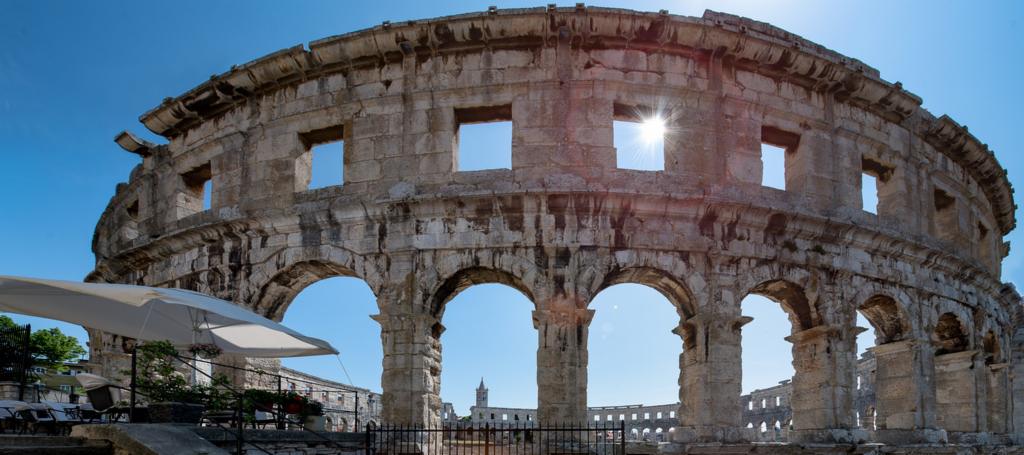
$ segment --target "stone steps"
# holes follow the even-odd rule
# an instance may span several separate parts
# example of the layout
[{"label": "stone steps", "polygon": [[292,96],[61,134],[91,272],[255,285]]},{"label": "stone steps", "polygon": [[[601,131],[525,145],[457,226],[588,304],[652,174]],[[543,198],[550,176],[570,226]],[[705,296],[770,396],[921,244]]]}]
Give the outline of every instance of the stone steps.
[{"label": "stone steps", "polygon": [[68,455],[113,455],[113,449],[108,442],[88,440],[80,438],[61,436],[25,435],[0,435],[0,455],[13,454],[45,454]]}]

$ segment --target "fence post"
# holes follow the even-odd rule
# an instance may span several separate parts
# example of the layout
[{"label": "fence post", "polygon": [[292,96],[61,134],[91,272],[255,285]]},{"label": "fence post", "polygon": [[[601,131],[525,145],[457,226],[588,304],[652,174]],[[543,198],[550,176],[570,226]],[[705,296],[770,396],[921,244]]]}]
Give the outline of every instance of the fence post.
[{"label": "fence post", "polygon": [[244,417],[243,396],[240,392],[237,396],[237,422],[238,428],[237,432],[236,453],[238,455],[242,455],[244,450]]},{"label": "fence post", "polygon": [[490,455],[490,428],[489,423],[485,423],[484,438],[485,445],[484,446],[484,455]]},{"label": "fence post", "polygon": [[26,324],[24,334],[22,345],[22,355],[21,364],[16,371],[20,371],[19,378],[19,401],[24,401],[24,390],[26,386],[27,378],[27,371],[32,367],[31,360],[30,346],[31,330],[31,324]]},{"label": "fence post", "polygon": [[[285,428],[282,400],[278,399],[275,404],[276,410],[276,426],[278,430],[284,430]],[[275,376],[277,376],[277,397],[282,397],[282,377],[279,369],[279,373]]]},{"label": "fence post", "polygon": [[624,420],[620,420],[620,435],[621,455],[626,455],[626,446],[625,427]]}]

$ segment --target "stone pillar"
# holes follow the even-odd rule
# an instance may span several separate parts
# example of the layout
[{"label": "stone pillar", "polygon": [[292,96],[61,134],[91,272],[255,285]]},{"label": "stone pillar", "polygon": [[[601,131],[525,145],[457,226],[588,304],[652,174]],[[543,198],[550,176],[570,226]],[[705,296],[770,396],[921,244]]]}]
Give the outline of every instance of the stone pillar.
[{"label": "stone pillar", "polygon": [[594,310],[573,308],[566,310],[537,310],[533,312],[533,320],[539,336],[537,362],[538,408],[537,414],[540,425],[567,424],[587,424],[587,369],[588,363],[587,340],[589,324],[594,314]]},{"label": "stone pillar", "polygon": [[977,372],[980,351],[972,350],[935,356],[936,400],[936,425],[948,432],[979,432],[978,405],[978,390],[979,384]]},{"label": "stone pillar", "polygon": [[795,442],[857,443],[866,440],[866,433],[855,429],[854,397],[856,370],[855,330],[844,330],[840,326],[820,325],[794,334],[785,339],[793,343],[793,360],[794,372],[791,405],[793,416],[793,430],[790,434],[790,441]]},{"label": "stone pillar", "polygon": [[1009,424],[1009,417],[1012,410],[1012,397],[1009,393],[1010,379],[1009,380],[1010,364],[1003,363],[999,364],[987,365],[982,370],[986,380],[986,411],[985,415],[986,431],[996,434],[1005,434],[1010,432]]},{"label": "stone pillar", "polygon": [[440,395],[441,348],[440,337],[444,328],[436,318],[428,314],[380,314],[371,317],[381,325],[381,339],[383,348],[382,399],[382,423],[423,426],[431,429],[439,426],[442,405]]},{"label": "stone pillar", "polygon": [[1017,444],[1024,445],[1024,362],[1015,362],[1011,368],[1010,375],[1011,402],[1012,412],[1011,416],[1012,422],[1011,428],[1013,441]]},{"label": "stone pillar", "polygon": [[876,398],[876,424],[875,439],[879,442],[898,444],[925,442],[938,442],[945,439],[944,432],[936,430],[934,373],[932,359],[932,348],[927,342],[916,340],[906,340],[879,345],[868,349],[874,354],[876,362],[875,390]]},{"label": "stone pillar", "polygon": [[679,425],[673,433],[673,442],[684,443],[721,442],[742,442],[747,439],[742,430],[742,404],[739,399],[742,392],[741,337],[740,328],[753,319],[746,317],[732,318],[706,313],[694,316],[682,323],[675,332],[683,337],[684,350],[680,357],[680,390]]}]

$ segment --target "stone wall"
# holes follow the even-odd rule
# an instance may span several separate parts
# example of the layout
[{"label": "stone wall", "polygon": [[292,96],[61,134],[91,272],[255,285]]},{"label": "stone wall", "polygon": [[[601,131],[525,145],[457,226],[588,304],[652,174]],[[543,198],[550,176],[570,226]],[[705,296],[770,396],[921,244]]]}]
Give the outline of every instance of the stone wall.
[{"label": "stone wall", "polygon": [[[538,422],[586,421],[589,301],[604,288],[618,283],[641,283],[663,292],[678,312],[680,403],[673,438],[686,442],[744,442],[740,387],[741,300],[750,293],[768,296],[790,314],[794,360],[792,440],[841,443],[866,438],[855,426],[856,312],[866,315],[876,336],[877,441],[944,441],[946,423],[966,440],[989,430],[989,403],[1010,403],[1008,428],[1022,432],[1020,373],[990,379],[964,374],[941,356],[981,350],[973,361],[1020,370],[1021,297],[1000,279],[1000,262],[1009,248],[1002,238],[1015,227],[1013,191],[992,152],[953,119],[924,111],[918,97],[879,77],[878,70],[767,24],[710,11],[697,18],[580,6],[508,10],[383,25],[290,48],[233,68],[143,114],[140,121],[169,142],[155,146],[123,132],[116,142],[143,160],[118,189],[97,225],[93,246],[98,264],[87,280],[188,288],[227,299],[279,320],[296,294],[313,282],[336,275],[362,278],[377,297],[383,359],[383,419],[396,424],[439,425],[444,305],[460,291],[478,283],[502,283],[518,289],[536,305]],[[663,171],[618,170],[612,140],[613,120],[635,121],[655,110],[668,121]],[[512,121],[511,169],[460,171],[459,146],[459,124]],[[343,140],[344,184],[308,190],[313,144]],[[761,144],[785,147],[785,191],[762,186]],[[878,178],[878,214],[863,211],[860,183],[864,173]],[[936,416],[954,404],[970,404],[954,422]],[[211,207],[202,206],[206,182],[212,185]],[[952,389],[974,391],[974,395],[936,396]],[[105,346],[95,346],[92,359],[106,359]]]}]

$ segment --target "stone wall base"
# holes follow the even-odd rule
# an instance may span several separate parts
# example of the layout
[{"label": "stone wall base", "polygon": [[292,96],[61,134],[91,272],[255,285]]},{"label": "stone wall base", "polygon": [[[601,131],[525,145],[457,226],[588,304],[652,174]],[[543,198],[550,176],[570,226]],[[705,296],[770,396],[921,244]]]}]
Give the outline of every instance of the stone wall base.
[{"label": "stone wall base", "polygon": [[694,443],[713,443],[717,442],[732,443],[745,443],[751,441],[752,432],[745,428],[727,427],[675,427],[672,432],[672,442],[681,444]]},{"label": "stone wall base", "polygon": [[954,444],[975,445],[1008,445],[1012,443],[1012,437],[1008,435],[995,434],[982,432],[949,432],[949,442]]},{"label": "stone wall base", "polygon": [[979,446],[926,444],[897,446],[877,444],[802,444],[774,443],[718,444],[692,444],[666,443],[659,446],[658,453],[666,455],[702,454],[761,454],[784,455],[830,455],[853,454],[869,455],[906,454],[950,455],[1024,455],[1024,447],[1016,446]]},{"label": "stone wall base", "polygon": [[788,433],[789,442],[800,444],[805,443],[851,444],[864,444],[871,441],[870,434],[867,430],[859,429],[822,429],[820,430],[793,430]]},{"label": "stone wall base", "polygon": [[893,445],[920,444],[944,444],[949,442],[948,433],[944,430],[929,429],[911,430],[890,430],[876,430],[871,440],[882,444]]}]

